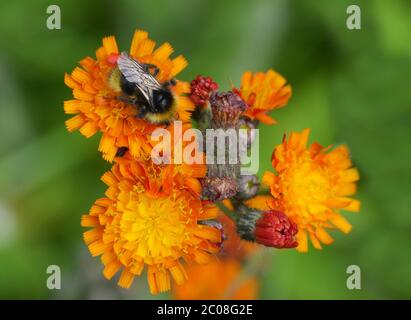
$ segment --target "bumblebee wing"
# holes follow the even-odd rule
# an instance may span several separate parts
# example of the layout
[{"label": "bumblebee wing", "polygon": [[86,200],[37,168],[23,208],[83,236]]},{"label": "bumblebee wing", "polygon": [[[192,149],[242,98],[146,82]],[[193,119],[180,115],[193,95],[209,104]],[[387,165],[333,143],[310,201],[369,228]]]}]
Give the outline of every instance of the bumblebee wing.
[{"label": "bumblebee wing", "polygon": [[145,68],[140,63],[133,59],[129,57],[126,53],[122,53],[117,61],[118,67],[121,73],[122,73],[126,80],[132,83],[135,83],[136,86],[141,92],[148,102],[152,102],[151,96],[152,96],[151,92],[154,90],[158,90],[162,88],[162,87],[155,77],[145,70]]}]

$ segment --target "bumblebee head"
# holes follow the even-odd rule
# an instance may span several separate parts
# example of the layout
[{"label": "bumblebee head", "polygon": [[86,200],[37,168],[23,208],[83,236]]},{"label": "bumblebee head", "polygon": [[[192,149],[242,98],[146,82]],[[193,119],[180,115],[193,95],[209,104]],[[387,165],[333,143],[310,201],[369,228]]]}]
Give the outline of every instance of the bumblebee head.
[{"label": "bumblebee head", "polygon": [[173,103],[173,97],[170,91],[168,90],[162,89],[160,90],[154,90],[153,93],[153,107],[151,111],[154,113],[162,113],[168,111],[171,107]]}]

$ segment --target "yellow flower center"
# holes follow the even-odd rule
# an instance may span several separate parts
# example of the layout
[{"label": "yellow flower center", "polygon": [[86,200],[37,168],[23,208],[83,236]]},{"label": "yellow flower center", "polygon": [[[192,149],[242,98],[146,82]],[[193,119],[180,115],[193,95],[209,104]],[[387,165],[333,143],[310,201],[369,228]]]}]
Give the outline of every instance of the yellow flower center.
[{"label": "yellow flower center", "polygon": [[[148,264],[165,262],[166,259],[175,255],[176,251],[182,248],[189,232],[188,228],[190,228],[193,222],[187,215],[187,206],[184,206],[181,199],[173,199],[172,197],[156,198],[151,198],[144,194],[139,194],[137,199],[128,203],[121,222],[121,237],[126,240],[127,244],[125,247],[134,249],[133,253]],[[132,193],[130,199],[136,198],[136,194]]]},{"label": "yellow flower center", "polygon": [[308,153],[306,155],[299,158],[298,161],[293,161],[286,170],[286,174],[282,176],[280,183],[282,184],[281,188],[285,202],[286,210],[289,209],[288,212],[293,212],[302,217],[307,217],[310,215],[315,215],[316,217],[322,219],[320,215],[324,213],[326,208],[325,205],[326,201],[331,198],[331,182],[327,171],[317,163],[311,160]]}]

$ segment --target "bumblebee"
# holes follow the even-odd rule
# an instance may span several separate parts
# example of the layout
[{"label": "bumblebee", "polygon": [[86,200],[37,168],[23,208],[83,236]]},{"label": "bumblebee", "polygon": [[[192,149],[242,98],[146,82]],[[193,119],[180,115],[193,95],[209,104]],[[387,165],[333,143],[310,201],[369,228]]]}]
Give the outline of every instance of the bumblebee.
[{"label": "bumblebee", "polygon": [[145,119],[156,124],[167,123],[176,119],[177,113],[175,109],[175,100],[169,88],[176,83],[174,79],[161,84],[156,78],[159,70],[155,65],[147,64],[143,64],[133,59],[123,52],[117,59],[117,67],[112,72],[109,78],[109,84],[112,89],[121,92],[118,98],[122,101],[134,105],[137,109],[137,117]]}]

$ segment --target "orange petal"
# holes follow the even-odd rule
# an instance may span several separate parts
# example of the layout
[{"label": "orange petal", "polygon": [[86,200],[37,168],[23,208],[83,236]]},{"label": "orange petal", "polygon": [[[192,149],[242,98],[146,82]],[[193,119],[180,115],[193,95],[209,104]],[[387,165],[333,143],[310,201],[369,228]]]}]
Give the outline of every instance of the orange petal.
[{"label": "orange petal", "polygon": [[170,290],[170,276],[168,271],[164,270],[160,270],[156,272],[155,273],[155,279],[157,287],[159,292],[165,292],[169,290]]},{"label": "orange petal", "polygon": [[268,115],[264,112],[259,112],[261,113],[256,114],[255,118],[263,123],[267,125],[273,125],[278,123],[277,121],[270,116]]},{"label": "orange petal", "polygon": [[183,266],[178,262],[177,263],[177,264],[169,268],[171,274],[173,278],[176,282],[179,285],[183,284],[187,279],[188,277],[186,272]]},{"label": "orange petal", "polygon": [[130,50],[130,55],[136,57],[137,57],[137,50],[140,43],[144,40],[148,38],[148,34],[146,31],[140,30],[136,30],[133,36],[133,37]]},{"label": "orange petal", "polygon": [[102,43],[107,55],[107,56],[111,54],[117,54],[119,53],[116,41],[114,36],[110,36],[103,38]]},{"label": "orange petal", "polygon": [[187,60],[181,55],[172,60],[173,65],[171,73],[171,78],[175,77],[175,76],[183,70],[188,64]]},{"label": "orange petal", "polygon": [[110,280],[119,270],[121,266],[121,263],[117,260],[113,260],[112,262],[106,265],[103,271],[103,274],[106,279]]},{"label": "orange petal", "polygon": [[341,178],[342,181],[347,182],[354,182],[359,180],[360,176],[357,168],[353,168],[343,171]]},{"label": "orange petal", "polygon": [[64,83],[69,87],[72,89],[80,89],[81,87],[81,85],[74,80],[71,76],[66,73],[65,74],[64,79]]},{"label": "orange petal", "polygon": [[83,238],[86,244],[88,245],[100,239],[102,239],[103,233],[104,228],[94,228],[96,229],[89,230],[83,233]]},{"label": "orange petal", "polygon": [[352,199],[349,205],[345,206],[343,209],[347,211],[355,212],[359,212],[360,211],[361,203],[359,200],[353,199]]},{"label": "orange petal", "polygon": [[83,135],[87,138],[89,138],[95,134],[98,130],[99,129],[97,123],[96,123],[92,121],[88,121],[81,127],[79,131]]},{"label": "orange petal", "polygon": [[81,218],[81,226],[84,227],[94,227],[99,226],[99,221],[97,217],[88,215],[83,215]]},{"label": "orange petal", "polygon": [[266,195],[258,195],[244,202],[248,207],[250,207],[258,210],[262,210],[264,211],[266,210],[270,210],[270,208],[269,203],[273,200],[272,196]]},{"label": "orange petal", "polygon": [[134,274],[130,272],[126,269],[124,269],[122,273],[118,282],[118,285],[123,288],[129,288],[131,285],[134,279]]},{"label": "orange petal", "polygon": [[230,199],[226,199],[222,200],[222,203],[228,210],[233,211],[234,211],[234,207]]},{"label": "orange petal", "polygon": [[199,220],[207,220],[212,219],[217,217],[220,212],[220,209],[216,206],[213,203],[212,205],[205,207],[201,216],[198,217]]},{"label": "orange petal", "polygon": [[275,184],[277,178],[276,177],[274,173],[267,171],[266,171],[263,176],[262,181],[265,185],[270,186],[274,184]]},{"label": "orange petal", "polygon": [[167,42],[163,44],[158,48],[154,51],[154,56],[157,60],[162,61],[166,60],[173,52],[173,49],[169,42]]},{"label": "orange petal", "polygon": [[193,234],[203,239],[210,240],[210,241],[218,243],[221,242],[221,232],[216,228],[205,226],[198,225],[198,227],[193,230]]},{"label": "orange petal", "polygon": [[332,243],[334,240],[328,233],[324,228],[318,227],[317,228],[315,232],[316,237],[323,243],[328,245]]},{"label": "orange petal", "polygon": [[80,102],[79,100],[68,100],[64,101],[64,110],[66,114],[75,114],[79,112]]},{"label": "orange petal", "polygon": [[340,196],[345,196],[354,195],[356,192],[357,188],[355,183],[346,183],[338,186],[337,187],[335,193]]},{"label": "orange petal", "polygon": [[297,251],[303,253],[309,252],[308,251],[308,247],[307,232],[304,230],[299,230],[297,234],[296,239],[298,243],[298,245],[296,248]]},{"label": "orange petal", "polygon": [[107,247],[107,246],[101,239],[90,244],[89,245],[88,247],[90,252],[92,256],[97,256],[103,254]]},{"label": "orange petal", "polygon": [[343,216],[339,214],[335,214],[330,220],[332,224],[333,224],[344,233],[347,234],[352,230],[352,226]]},{"label": "orange petal", "polygon": [[194,259],[196,263],[200,264],[204,264],[208,263],[210,255],[205,252],[200,250],[196,250],[194,253]]},{"label": "orange petal", "polygon": [[315,234],[311,232],[309,232],[310,239],[315,249],[320,250],[322,250],[322,248],[321,244],[319,240]]},{"label": "orange petal", "polygon": [[66,121],[65,124],[68,131],[71,132],[78,129],[84,125],[86,121],[85,117],[81,114],[79,114],[75,116]]}]

